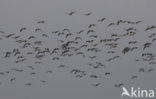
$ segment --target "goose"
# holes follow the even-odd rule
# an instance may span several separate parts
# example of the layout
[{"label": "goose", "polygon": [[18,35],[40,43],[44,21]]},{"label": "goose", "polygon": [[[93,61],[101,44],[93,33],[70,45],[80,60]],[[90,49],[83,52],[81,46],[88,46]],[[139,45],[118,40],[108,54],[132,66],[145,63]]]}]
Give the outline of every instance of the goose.
[{"label": "goose", "polygon": [[26,66],[32,70],[36,69],[32,66]]},{"label": "goose", "polygon": [[90,75],[90,78],[100,78],[96,75]]},{"label": "goose", "polygon": [[6,58],[10,57],[11,53],[12,52],[6,52],[4,57]]},{"label": "goose", "polygon": [[139,77],[137,76],[132,76],[131,79],[135,79]]},{"label": "goose", "polygon": [[139,71],[140,72],[145,72],[145,69],[144,68],[140,68]]},{"label": "goose", "polygon": [[75,40],[79,40],[78,39],[82,40],[82,38],[80,37],[75,37]]},{"label": "goose", "polygon": [[20,33],[21,32],[27,29],[28,28],[24,27],[20,29]]},{"label": "goose", "polygon": [[38,28],[37,29],[36,27],[35,32],[41,31],[42,33],[42,29]]},{"label": "goose", "polygon": [[21,37],[22,36],[16,36],[12,38],[17,39]]},{"label": "goose", "polygon": [[11,82],[15,81],[17,79],[15,78],[11,78],[10,81]]},{"label": "goose", "polygon": [[98,56],[91,56],[88,58],[93,59],[97,57]]},{"label": "goose", "polygon": [[52,60],[59,60],[61,58],[57,57],[53,57],[55,58],[52,58]]},{"label": "goose", "polygon": [[97,35],[90,35],[89,37],[97,38],[99,36]]},{"label": "goose", "polygon": [[4,75],[6,73],[0,72],[0,75]]},{"label": "goose", "polygon": [[102,18],[98,20],[98,22],[102,22],[107,18]]},{"label": "goose", "polygon": [[88,34],[92,32],[92,33],[96,31],[93,30],[88,30],[87,33]]},{"label": "goose", "polygon": [[83,14],[86,16],[88,16],[92,14],[92,12],[91,12]]},{"label": "goose", "polygon": [[122,83],[118,83],[120,84],[115,84],[114,86],[119,88],[120,87],[125,85]]},{"label": "goose", "polygon": [[42,24],[46,22],[42,20],[43,21],[38,21],[37,24]]},{"label": "goose", "polygon": [[153,26],[149,26],[144,30],[146,31],[156,28],[156,26],[152,25]]},{"label": "goose", "polygon": [[0,31],[0,33],[5,34],[7,34],[3,31]]},{"label": "goose", "polygon": [[64,65],[59,65],[58,68],[64,68],[64,67],[68,68],[68,66]]},{"label": "goose", "polygon": [[156,40],[156,38],[152,38],[154,39],[151,41],[155,42]]},{"label": "goose", "polygon": [[42,37],[50,38],[49,37],[47,34],[42,34]]},{"label": "goose", "polygon": [[96,87],[100,85],[102,83],[98,83],[94,84],[90,84],[95,87]]},{"label": "goose", "polygon": [[79,30],[81,31],[77,32],[77,34],[81,34],[84,30]]},{"label": "goose", "polygon": [[108,76],[112,74],[110,72],[106,72],[105,75],[106,76]]},{"label": "goose", "polygon": [[46,83],[46,81],[44,80],[39,80],[43,83]]},{"label": "goose", "polygon": [[149,71],[147,72],[151,72],[155,70],[152,68],[147,70]]},{"label": "goose", "polygon": [[30,36],[29,35],[28,40],[35,38],[35,36]]},{"label": "goose", "polygon": [[37,73],[34,72],[32,72],[28,74],[32,75],[35,75]]},{"label": "goose", "polygon": [[66,14],[70,15],[68,16],[72,16],[76,11],[73,11]]},{"label": "goose", "polygon": [[109,27],[113,25],[115,25],[115,23],[111,23],[106,26]]},{"label": "goose", "polygon": [[26,83],[25,86],[31,86],[33,84],[29,83]]},{"label": "goose", "polygon": [[5,36],[6,38],[10,38],[12,36],[16,34],[10,34]]},{"label": "goose", "polygon": [[88,28],[95,27],[95,24],[90,24],[88,27]]},{"label": "goose", "polygon": [[129,50],[130,52],[130,48],[129,47],[125,47],[122,51],[123,54],[124,52],[124,54],[128,52]]},{"label": "goose", "polygon": [[149,42],[145,43],[144,46],[143,50],[144,50],[148,47],[150,47],[151,43]]},{"label": "goose", "polygon": [[47,70],[46,73],[50,73],[50,74],[54,72],[51,70]]}]

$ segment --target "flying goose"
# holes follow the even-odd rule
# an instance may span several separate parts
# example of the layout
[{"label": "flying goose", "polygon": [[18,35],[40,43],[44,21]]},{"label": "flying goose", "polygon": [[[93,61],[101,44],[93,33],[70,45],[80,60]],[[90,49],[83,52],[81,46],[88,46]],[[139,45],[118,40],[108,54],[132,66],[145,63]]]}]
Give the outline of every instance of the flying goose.
[{"label": "flying goose", "polygon": [[66,14],[70,15],[68,16],[72,16],[76,11],[73,11]]}]

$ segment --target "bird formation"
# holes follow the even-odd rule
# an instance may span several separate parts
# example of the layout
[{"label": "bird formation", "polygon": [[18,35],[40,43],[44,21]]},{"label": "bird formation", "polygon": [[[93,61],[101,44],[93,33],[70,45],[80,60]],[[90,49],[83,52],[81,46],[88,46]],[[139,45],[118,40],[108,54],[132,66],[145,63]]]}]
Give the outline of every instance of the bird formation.
[{"label": "bird formation", "polygon": [[[113,72],[107,69],[110,63],[121,61],[129,55],[133,53],[138,56],[133,57],[135,62],[144,62],[150,66],[138,68],[137,72],[147,73],[145,72],[151,73],[155,71],[154,65],[156,64],[155,53],[149,50],[155,45],[156,35],[153,31],[156,31],[156,26],[152,25],[144,28],[143,32],[149,40],[146,42],[140,41],[134,38],[137,35],[139,35],[139,31],[136,27],[141,21],[118,20],[114,22],[108,22],[107,18],[104,17],[97,20],[97,23],[92,23],[87,25],[85,29],[81,29],[78,31],[73,31],[69,28],[65,28],[57,30],[53,30],[49,33],[43,30],[39,27],[33,29],[34,33],[32,33],[26,37],[20,34],[29,32],[27,27],[21,27],[17,33],[7,33],[0,30],[0,40],[7,40],[11,39],[17,46],[12,46],[12,49],[6,50],[1,53],[1,60],[4,61],[12,63],[12,67],[4,71],[0,70],[0,85],[3,85],[3,81],[1,81],[1,77],[6,76],[12,77],[8,81],[12,83],[19,79],[15,77],[14,74],[19,73],[23,74],[27,73],[30,77],[34,75],[37,75],[41,72],[36,72],[37,65],[44,66],[45,70],[43,75],[47,75],[51,74],[52,77],[55,73],[52,68],[62,69],[66,71],[70,74],[79,79],[83,78],[90,79],[105,79],[109,79],[113,74]],[[123,32],[121,33],[108,33],[109,36],[107,38],[106,33],[99,33],[96,29],[99,25],[104,25],[99,23],[101,22],[105,23],[104,27],[114,31],[113,27],[120,27]],[[78,57],[86,61],[79,63],[81,64],[72,64],[75,66],[71,66],[67,64],[63,61],[75,59],[73,58]],[[101,86],[103,82],[91,83],[90,84],[95,87]],[[53,45],[51,42],[48,46],[46,42],[51,41],[52,37],[58,43]],[[46,59],[51,64],[55,63],[56,66],[52,66],[47,69]],[[125,83],[121,82],[113,85],[115,87],[120,87],[125,85]],[[139,78],[139,74],[135,75],[131,75],[130,80],[133,80]],[[33,85],[31,81],[28,81],[22,84],[25,86],[31,86]],[[43,25],[47,23],[43,20],[36,22],[36,24],[41,24]],[[76,11],[72,11],[66,14],[70,16],[76,13]],[[89,17],[93,12],[89,12],[82,15]],[[103,71],[99,76],[97,73],[99,69]],[[39,82],[46,83],[46,80],[41,79]],[[126,40],[126,44],[122,44],[122,40]],[[123,24],[127,25],[123,29]],[[9,59],[12,60],[14,61],[9,61]],[[105,30],[101,31],[105,32]],[[95,71],[93,72],[88,71]]]}]

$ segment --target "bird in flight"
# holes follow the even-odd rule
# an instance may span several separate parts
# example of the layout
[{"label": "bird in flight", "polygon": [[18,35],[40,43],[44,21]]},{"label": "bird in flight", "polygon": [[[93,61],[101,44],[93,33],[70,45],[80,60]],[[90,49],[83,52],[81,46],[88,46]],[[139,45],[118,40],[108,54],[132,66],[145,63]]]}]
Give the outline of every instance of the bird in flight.
[{"label": "bird in flight", "polygon": [[76,11],[73,11],[66,14],[70,15],[68,16],[72,16]]},{"label": "bird in flight", "polygon": [[28,28],[24,27],[20,29],[20,33],[21,32],[27,29]]},{"label": "bird in flight", "polygon": [[91,12],[83,14],[86,16],[88,16],[92,14],[92,12]]}]

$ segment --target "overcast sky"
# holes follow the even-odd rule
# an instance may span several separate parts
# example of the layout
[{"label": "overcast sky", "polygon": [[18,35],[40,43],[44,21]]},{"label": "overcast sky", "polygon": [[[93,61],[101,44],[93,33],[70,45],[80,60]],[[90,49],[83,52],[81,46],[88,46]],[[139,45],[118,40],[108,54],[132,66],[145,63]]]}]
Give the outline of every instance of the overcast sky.
[{"label": "overcast sky", "polygon": [[[150,65],[146,62],[135,62],[134,59],[139,58],[142,52],[150,52],[156,55],[156,45],[154,42],[148,50],[143,51],[143,44],[151,40],[147,37],[152,33],[156,33],[156,30],[152,30],[152,31],[148,33],[144,31],[147,26],[156,25],[156,12],[155,14],[156,6],[156,0],[0,0],[0,31],[3,31],[9,34],[16,33],[24,38],[29,36],[32,34],[36,36],[39,40],[43,40],[45,44],[42,46],[47,47],[52,49],[61,45],[56,42],[59,38],[52,36],[47,41],[45,38],[41,38],[39,34],[35,34],[34,31],[35,28],[39,28],[43,29],[44,33],[50,35],[52,31],[61,30],[65,28],[69,28],[73,34],[83,29],[88,28],[88,25],[94,23],[96,24],[95,28],[97,35],[101,35],[101,38],[105,38],[110,37],[110,34],[115,33],[122,34],[123,30],[128,27],[135,26],[137,29],[135,37],[125,38],[119,41],[120,48],[116,50],[116,55],[121,56],[118,60],[111,62],[107,63],[105,60],[111,56],[103,54],[97,54],[98,58],[96,60],[104,63],[106,67],[96,71],[85,65],[90,62],[94,62],[88,59],[84,59],[80,56],[75,57],[71,58],[67,58],[63,59],[58,62],[52,62],[52,58],[47,57],[43,59],[44,65],[33,65],[34,58],[27,57],[28,59],[26,62],[18,64],[14,63],[15,58],[7,59],[3,58],[5,51],[12,51],[13,48],[18,48],[19,46],[14,40],[10,39],[6,39],[1,35],[0,36],[5,39],[0,40],[0,73],[11,69],[12,68],[21,68],[25,70],[25,72],[21,74],[16,72],[9,75],[0,75],[0,99],[124,99],[128,97],[121,97],[122,89],[113,87],[115,84],[124,83],[127,88],[133,87],[138,88],[138,87],[149,90],[151,89],[155,90],[156,86],[156,72],[154,71],[150,73],[139,73],[138,70],[140,68],[145,68],[147,69],[152,68],[156,70],[155,65]],[[102,76],[102,77],[98,79],[91,79],[87,77],[81,78],[75,78],[74,74],[69,74],[72,68],[78,68],[87,71],[88,74],[95,74]],[[128,46],[127,42],[131,40],[135,40],[140,43],[136,46],[140,48],[138,51],[130,53],[123,55],[121,52],[124,47]],[[107,25],[112,22],[116,22],[121,19],[123,20],[134,21],[143,21],[137,25],[122,25],[118,27],[108,28]],[[27,66],[32,65],[36,68],[35,72],[39,75],[31,76],[27,74],[31,71],[23,66]],[[63,64],[67,65],[71,68],[58,69],[57,66]],[[98,24],[97,20],[104,17],[106,18],[105,22]],[[18,31],[23,27],[27,27],[27,32],[21,33]],[[103,77],[102,75],[106,72],[111,72],[111,77]],[[51,70],[52,69],[53,73],[48,75],[44,74],[46,70]],[[41,20],[45,20],[45,24],[37,25],[36,23]],[[28,87],[23,85],[27,82],[31,82],[32,86]],[[15,77],[16,77],[16,82],[9,82],[9,79]],[[134,75],[138,75],[138,78],[134,80],[129,79]],[[101,83],[101,85],[97,87],[94,87],[91,85],[96,83]],[[71,16],[66,14],[72,11],[77,11]],[[84,16],[83,14],[87,13],[92,12],[91,16]],[[38,82],[41,80],[45,80],[48,82],[44,83]],[[88,39],[85,34],[83,39]],[[23,51],[27,51],[31,49],[26,49]],[[101,49],[104,47],[98,47]]]}]

